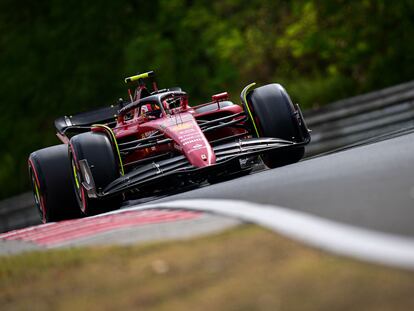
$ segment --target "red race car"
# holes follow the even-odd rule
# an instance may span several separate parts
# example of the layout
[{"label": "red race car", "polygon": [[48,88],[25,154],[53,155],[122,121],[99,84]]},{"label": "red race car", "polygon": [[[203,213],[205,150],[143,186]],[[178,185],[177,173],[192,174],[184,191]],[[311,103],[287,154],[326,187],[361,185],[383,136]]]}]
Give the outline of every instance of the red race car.
[{"label": "red race car", "polygon": [[304,147],[311,139],[298,105],[294,105],[283,87],[277,83],[255,88],[253,83],[244,88],[241,94],[241,106],[231,102],[226,92],[211,96],[213,101],[196,106],[189,106],[188,95],[179,88],[158,89],[153,71],[126,78],[125,82],[134,86],[128,90],[129,101],[121,100],[115,105],[80,114],[58,118],[55,122],[58,137],[62,144],[35,151],[30,156],[28,162],[36,206],[39,210],[43,222],[62,220],[117,209],[125,199],[154,195],[171,188],[181,188],[206,182],[214,183],[233,175],[248,174],[261,159],[267,167],[272,168],[300,161],[304,154]]}]

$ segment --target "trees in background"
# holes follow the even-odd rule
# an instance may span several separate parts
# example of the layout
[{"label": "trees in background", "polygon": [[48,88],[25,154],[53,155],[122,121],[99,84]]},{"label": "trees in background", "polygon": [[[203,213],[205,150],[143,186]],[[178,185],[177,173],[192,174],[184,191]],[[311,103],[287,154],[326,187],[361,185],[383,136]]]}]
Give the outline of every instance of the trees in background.
[{"label": "trees in background", "polygon": [[376,0],[350,1],[298,0],[294,1],[272,0],[253,0],[247,1],[225,0],[212,2],[205,0],[109,1],[105,3],[54,0],[22,1],[2,0],[0,4],[0,121],[2,126],[0,133],[0,198],[27,190],[26,158],[31,151],[56,143],[53,133],[53,121],[56,117],[112,103],[125,93],[123,78],[139,71],[156,70],[161,86],[181,86],[189,92],[191,101],[197,103],[208,99],[212,93],[229,90],[234,101],[238,101],[238,93],[244,85],[252,81],[263,83],[277,81],[284,84],[294,99],[306,108],[325,104],[334,100],[410,80],[414,78],[414,3],[408,0],[394,1]]}]

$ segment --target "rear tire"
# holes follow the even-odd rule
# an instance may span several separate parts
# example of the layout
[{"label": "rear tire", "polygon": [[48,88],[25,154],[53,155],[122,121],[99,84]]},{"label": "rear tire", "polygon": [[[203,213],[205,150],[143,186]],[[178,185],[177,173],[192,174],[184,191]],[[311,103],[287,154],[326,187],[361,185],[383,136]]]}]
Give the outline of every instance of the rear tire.
[{"label": "rear tire", "polygon": [[28,160],[29,174],[31,180],[35,203],[40,214],[41,219],[43,223],[76,218],[82,216],[78,209],[75,194],[73,190],[69,156],[68,155],[68,146],[63,144],[42,149],[31,153]]},{"label": "rear tire", "polygon": [[85,189],[82,184],[83,181],[79,163],[80,160],[86,159],[90,167],[97,191],[101,190],[111,182],[120,176],[118,164],[110,139],[103,133],[88,132],[74,136],[70,141],[69,156],[71,162],[72,172],[72,186],[75,192],[75,196],[81,211],[87,215],[92,215],[117,209],[121,206],[122,196],[117,196],[105,199],[89,198]]},{"label": "rear tire", "polygon": [[[248,93],[247,98],[247,103],[254,119],[250,121],[255,123],[258,131],[259,137],[267,137],[278,138],[291,141],[298,141],[301,135],[298,121],[295,116],[295,108],[286,90],[279,84],[270,84],[255,89]],[[298,147],[294,149],[282,149],[273,151],[262,155],[262,159],[266,166],[270,168],[274,168],[297,162],[303,157],[305,151],[305,147]],[[253,134],[258,135],[253,130]]]}]

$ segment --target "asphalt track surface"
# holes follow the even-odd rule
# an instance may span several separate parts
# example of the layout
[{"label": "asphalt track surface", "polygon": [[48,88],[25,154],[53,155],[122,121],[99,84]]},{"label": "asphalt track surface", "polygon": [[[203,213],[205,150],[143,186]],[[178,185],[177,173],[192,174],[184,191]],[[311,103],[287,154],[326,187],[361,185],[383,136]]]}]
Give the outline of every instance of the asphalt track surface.
[{"label": "asphalt track surface", "polygon": [[411,237],[414,235],[414,133],[324,156],[307,160],[291,165],[271,170],[264,171],[240,178],[152,201],[151,204],[185,199],[221,199],[240,200],[257,203],[281,206],[339,222],[377,231]]},{"label": "asphalt track surface", "polygon": [[[188,237],[222,230],[240,223],[237,219],[255,222],[266,226],[266,208],[272,210],[268,214],[273,223],[268,227],[309,244],[337,253],[381,263],[414,268],[414,154],[414,133],[408,133],[404,135],[307,160],[277,169],[262,171],[240,178],[157,199],[150,198],[128,202],[124,209],[104,217],[82,219],[30,228],[10,233],[13,237],[0,236],[0,253],[4,254],[51,247],[88,245],[106,243],[128,244],[146,240]],[[130,218],[126,213],[148,208],[169,208],[166,203],[189,209],[198,210],[199,216],[188,220],[185,213],[176,215],[164,211],[144,227],[140,215],[136,213],[137,224],[130,224]],[[305,221],[309,230],[295,225],[299,219],[306,219],[315,215],[317,220]],[[367,256],[367,250],[375,241],[376,246],[375,254]],[[250,216],[240,217],[243,205],[245,215],[250,208]],[[323,238],[324,233],[328,233],[337,239]],[[218,212],[216,216],[202,213],[204,211]],[[324,223],[324,219],[332,220],[334,224]],[[293,217],[287,225],[283,221]],[[352,227],[341,228],[341,223]],[[102,232],[95,232],[98,225]],[[104,222],[107,217],[112,217],[110,221]],[[173,217],[182,217],[181,222]],[[165,224],[165,217],[170,220]],[[81,231],[83,236],[76,236]],[[346,251],[347,244],[351,247]]]}]

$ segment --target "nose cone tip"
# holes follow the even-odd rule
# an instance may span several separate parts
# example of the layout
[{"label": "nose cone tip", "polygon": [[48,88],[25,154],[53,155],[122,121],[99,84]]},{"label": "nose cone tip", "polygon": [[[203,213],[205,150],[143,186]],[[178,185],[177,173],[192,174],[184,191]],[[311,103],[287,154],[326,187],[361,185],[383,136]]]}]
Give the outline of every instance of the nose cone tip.
[{"label": "nose cone tip", "polygon": [[203,167],[212,165],[216,163],[216,158],[214,153],[207,152],[203,152],[198,155],[193,163],[193,165],[200,167]]},{"label": "nose cone tip", "polygon": [[214,153],[210,153],[212,154],[209,154],[206,158],[205,162],[209,164],[207,165],[211,165],[216,163],[216,157]]}]

